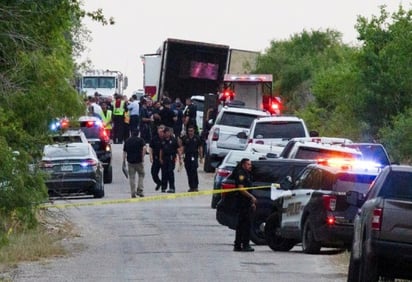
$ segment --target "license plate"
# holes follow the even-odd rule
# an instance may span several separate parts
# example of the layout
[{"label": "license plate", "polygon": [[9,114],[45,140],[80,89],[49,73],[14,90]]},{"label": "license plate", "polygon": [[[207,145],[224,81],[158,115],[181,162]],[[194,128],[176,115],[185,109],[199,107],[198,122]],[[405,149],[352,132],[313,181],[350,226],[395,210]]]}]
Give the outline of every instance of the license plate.
[{"label": "license plate", "polygon": [[65,165],[61,166],[61,171],[73,171],[73,166],[71,165]]}]

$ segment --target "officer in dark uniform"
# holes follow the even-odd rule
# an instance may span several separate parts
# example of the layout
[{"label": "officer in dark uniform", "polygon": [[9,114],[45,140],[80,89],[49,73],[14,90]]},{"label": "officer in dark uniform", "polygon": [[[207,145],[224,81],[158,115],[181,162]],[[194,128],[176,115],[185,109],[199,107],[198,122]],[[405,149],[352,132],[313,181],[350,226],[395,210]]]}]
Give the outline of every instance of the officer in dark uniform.
[{"label": "officer in dark uniform", "polygon": [[[250,246],[250,237],[251,221],[251,217],[256,208],[256,198],[250,193],[246,190],[241,190],[237,195],[237,202],[238,210],[239,214],[238,223],[236,227],[236,233],[234,245],[234,251],[238,251],[251,252],[255,250]],[[235,183],[237,188],[251,187],[253,182],[251,173],[252,167],[251,161],[245,157],[241,161],[235,171]]]},{"label": "officer in dark uniform", "polygon": [[169,183],[169,188],[168,193],[175,193],[175,183],[174,173],[176,158],[177,154],[179,158],[179,162],[181,162],[181,156],[180,147],[177,139],[172,136],[170,127],[165,127],[164,132],[164,139],[162,140],[160,152],[160,159],[162,175],[162,192],[166,192],[167,187]]},{"label": "officer in dark uniform", "polygon": [[189,125],[193,125],[195,129],[195,134],[199,135],[198,128],[196,121],[196,117],[197,109],[196,105],[192,102],[191,98],[187,98],[186,101],[186,107],[184,111],[184,119],[185,131],[187,131]]},{"label": "officer in dark uniform", "polygon": [[154,135],[149,144],[150,148],[150,160],[152,164],[151,167],[151,173],[153,181],[157,184],[155,190],[159,190],[162,184],[162,183],[159,177],[159,173],[161,168],[160,157],[160,152],[164,135],[164,131],[165,127],[163,125],[159,125],[157,129],[157,133],[155,134]]},{"label": "officer in dark uniform", "polygon": [[198,172],[197,172],[199,157],[201,162],[203,158],[203,149],[202,142],[199,136],[195,134],[195,128],[193,125],[189,125],[186,134],[183,138],[182,143],[184,155],[184,163],[188,179],[189,188],[188,192],[193,192],[198,191],[198,186],[199,182],[198,177]]}]

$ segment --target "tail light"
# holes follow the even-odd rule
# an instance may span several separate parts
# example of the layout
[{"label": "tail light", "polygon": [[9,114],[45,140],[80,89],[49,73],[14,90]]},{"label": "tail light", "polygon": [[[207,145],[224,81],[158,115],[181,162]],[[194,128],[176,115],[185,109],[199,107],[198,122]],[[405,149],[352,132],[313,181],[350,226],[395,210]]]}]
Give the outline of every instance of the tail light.
[{"label": "tail light", "polygon": [[81,163],[81,166],[84,167],[93,166],[97,166],[98,162],[96,160],[92,159],[87,159]]},{"label": "tail light", "polygon": [[215,128],[213,132],[212,139],[212,141],[217,141],[219,139],[219,135],[220,131],[219,128]]},{"label": "tail light", "polygon": [[335,211],[336,207],[336,196],[330,195],[323,195],[322,197],[324,206],[327,211]]},{"label": "tail light", "polygon": [[[222,183],[221,187],[223,190],[228,189],[232,189],[236,188],[236,185],[233,183]],[[221,194],[223,198],[224,197],[226,192],[222,192]]]},{"label": "tail light", "polygon": [[383,209],[381,208],[375,208],[373,212],[371,227],[372,227],[372,230],[376,230],[379,231],[381,230],[382,220]]},{"label": "tail light", "polygon": [[222,177],[226,177],[230,175],[231,171],[226,169],[220,168],[217,171],[217,175],[221,176]]},{"label": "tail light", "polygon": [[41,168],[52,168],[53,166],[52,162],[48,161],[40,161],[39,166]]}]

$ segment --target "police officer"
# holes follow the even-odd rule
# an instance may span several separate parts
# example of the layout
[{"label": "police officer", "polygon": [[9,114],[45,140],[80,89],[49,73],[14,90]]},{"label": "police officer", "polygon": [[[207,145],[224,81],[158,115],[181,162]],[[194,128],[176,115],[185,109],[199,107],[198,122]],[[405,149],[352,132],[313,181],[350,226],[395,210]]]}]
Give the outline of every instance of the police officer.
[{"label": "police officer", "polygon": [[195,134],[198,134],[198,129],[196,121],[196,117],[197,109],[196,105],[192,102],[191,98],[186,98],[186,107],[184,111],[184,119],[185,131],[187,131],[189,125],[193,125],[195,129]]},{"label": "police officer", "polygon": [[112,132],[113,136],[113,140],[115,144],[119,144],[123,143],[124,131],[124,115],[127,110],[127,106],[125,102],[122,98],[123,98],[122,95],[115,93],[114,95],[115,99],[112,104],[113,104],[113,128]]},{"label": "police officer", "polygon": [[203,158],[203,149],[202,142],[199,136],[195,134],[195,129],[194,125],[189,125],[186,134],[183,138],[182,143],[184,155],[184,163],[188,179],[189,188],[188,192],[193,192],[198,191],[198,186],[199,182],[198,177],[198,172],[197,172],[199,157],[201,162]]},{"label": "police officer", "polygon": [[162,183],[159,177],[159,173],[161,168],[160,157],[160,152],[162,144],[162,142],[164,138],[164,131],[165,127],[163,125],[159,125],[157,129],[157,133],[155,134],[154,135],[149,144],[150,148],[150,162],[152,163],[151,168],[151,172],[152,178],[156,185],[155,190],[159,190],[162,184]]},{"label": "police officer", "polygon": [[[238,223],[236,227],[236,233],[234,245],[234,251],[252,252],[254,250],[250,245],[251,216],[256,209],[256,198],[250,193],[246,190],[240,190],[237,196],[237,202],[238,210],[239,214]],[[252,165],[250,159],[244,158],[240,162],[238,167],[235,170],[235,183],[237,188],[252,187],[252,174],[251,176]]]},{"label": "police officer", "polygon": [[167,190],[168,193],[175,193],[175,184],[174,171],[175,167],[176,157],[178,154],[179,161],[181,164],[181,156],[180,147],[177,139],[174,136],[173,138],[171,130],[169,127],[165,127],[164,132],[164,138],[162,141],[162,143],[159,156],[161,165],[162,177],[162,192],[165,192],[169,183],[169,190]]}]

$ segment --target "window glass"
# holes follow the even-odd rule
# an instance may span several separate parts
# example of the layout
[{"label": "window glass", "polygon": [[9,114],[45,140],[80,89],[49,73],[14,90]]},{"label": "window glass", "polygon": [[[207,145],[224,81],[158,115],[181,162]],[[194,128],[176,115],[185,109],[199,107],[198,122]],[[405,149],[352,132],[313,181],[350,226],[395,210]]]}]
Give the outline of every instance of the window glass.
[{"label": "window glass", "polygon": [[410,172],[391,171],[385,181],[379,195],[385,198],[401,199],[405,199],[412,200],[412,173]]},{"label": "window glass", "polygon": [[253,121],[256,117],[256,115],[251,115],[236,113],[228,112],[224,112],[218,124],[223,125],[238,127],[245,128],[250,128],[251,125]]},{"label": "window glass", "polygon": [[204,109],[204,101],[196,100],[193,101],[193,102],[196,106],[197,111],[202,111],[203,113]]},{"label": "window glass", "polygon": [[360,156],[359,155],[346,152],[316,148],[306,147],[302,146],[300,147],[299,147],[296,155],[295,158],[300,159],[318,159],[337,158],[357,158]]},{"label": "window glass", "polygon": [[115,88],[115,78],[113,77],[99,77],[99,88]]},{"label": "window glass", "polygon": [[272,138],[289,139],[297,137],[305,137],[305,131],[303,126],[301,122],[296,122],[284,121],[286,122],[279,121],[281,122],[275,121],[277,122],[257,122],[255,128],[254,135],[253,133],[253,138]]}]

